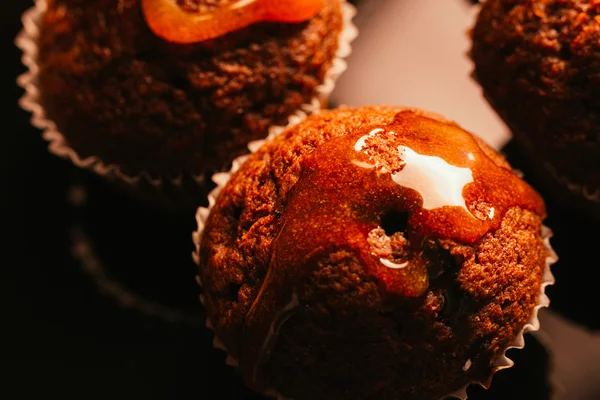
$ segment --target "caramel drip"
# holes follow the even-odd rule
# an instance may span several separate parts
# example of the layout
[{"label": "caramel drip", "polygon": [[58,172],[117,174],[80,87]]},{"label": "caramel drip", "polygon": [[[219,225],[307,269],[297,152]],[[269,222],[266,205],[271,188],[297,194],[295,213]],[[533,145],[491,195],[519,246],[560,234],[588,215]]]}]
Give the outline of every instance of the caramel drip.
[{"label": "caramel drip", "polygon": [[141,0],[142,9],[146,20],[151,30],[158,36],[170,42],[185,44],[195,43],[215,38],[259,22],[299,23],[313,18],[324,6],[324,0],[239,0],[210,12],[189,13],[185,11],[178,5],[176,0]]},{"label": "caramel drip", "polygon": [[[535,191],[508,169],[497,165],[481,148],[473,136],[456,125],[422,116],[410,111],[402,111],[389,125],[368,127],[325,143],[304,159],[302,174],[289,196],[282,229],[274,242],[271,263],[262,289],[246,319],[247,332],[261,332],[254,337],[250,336],[244,354],[249,358],[241,361],[256,366],[251,381],[260,382],[258,371],[268,354],[260,354],[259,348],[270,348],[255,341],[266,337],[265,329],[290,300],[290,293],[308,277],[327,254],[344,249],[356,255],[369,275],[375,279],[386,293],[406,297],[418,297],[425,293],[429,285],[427,267],[422,260],[422,244],[426,238],[450,239],[460,243],[473,244],[489,232],[499,228],[504,215],[511,207],[520,207],[544,216],[545,208],[543,201]],[[408,240],[407,258],[398,263],[382,259],[374,253],[368,241],[369,232],[381,226],[381,216],[391,211],[406,214],[408,219],[405,236]]]}]

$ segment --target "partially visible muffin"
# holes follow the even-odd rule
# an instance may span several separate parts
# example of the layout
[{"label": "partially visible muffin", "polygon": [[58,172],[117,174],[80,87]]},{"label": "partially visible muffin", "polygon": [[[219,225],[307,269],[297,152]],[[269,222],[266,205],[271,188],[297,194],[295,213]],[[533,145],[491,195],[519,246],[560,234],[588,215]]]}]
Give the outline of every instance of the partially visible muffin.
[{"label": "partially visible muffin", "polygon": [[[600,45],[600,2],[586,0],[537,0],[533,1],[489,0],[484,2],[473,31],[472,57],[475,64],[475,74],[483,89],[486,97],[512,130],[518,142],[535,165],[541,166],[555,178],[553,184],[578,192],[579,201],[575,205],[583,208],[600,218]],[[560,192],[557,197],[564,198],[570,194]]]},{"label": "partially visible muffin", "polygon": [[199,250],[199,270],[207,313],[218,337],[238,360],[245,382],[260,393],[272,389],[293,399],[440,399],[474,381],[488,383],[500,357],[530,319],[539,298],[547,253],[540,232],[545,213],[543,200],[528,185],[516,177],[506,161],[486,145],[454,123],[421,111],[388,107],[362,107],[322,112],[291,128],[250,156],[221,192],[207,220]]},{"label": "partially visible muffin", "polygon": [[[114,164],[133,176],[145,171],[155,176],[176,176],[181,173],[197,174],[229,168],[230,161],[247,150],[247,142],[267,136],[270,125],[287,125],[287,118],[318,95],[317,89],[322,83],[335,58],[340,34],[344,28],[340,0],[325,0],[315,17],[301,22],[263,22],[251,24],[209,40],[183,44],[171,41],[177,39],[177,33],[166,40],[151,30],[140,0],[47,0],[48,6],[42,17],[38,44],[39,84],[42,105],[68,143],[81,158],[95,156],[107,164]],[[173,9],[192,20],[199,12],[218,13],[220,9],[230,7],[232,1],[186,0],[177,2]]]}]

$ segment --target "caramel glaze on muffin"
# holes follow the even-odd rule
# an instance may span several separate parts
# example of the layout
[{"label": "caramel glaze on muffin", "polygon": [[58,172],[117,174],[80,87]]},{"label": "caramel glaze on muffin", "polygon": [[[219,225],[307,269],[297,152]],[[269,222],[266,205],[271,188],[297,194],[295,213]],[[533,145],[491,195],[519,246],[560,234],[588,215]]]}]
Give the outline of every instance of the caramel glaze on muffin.
[{"label": "caramel glaze on muffin", "polygon": [[[323,112],[290,129],[252,155],[222,190],[209,216],[201,243],[199,268],[207,312],[217,335],[238,360],[246,383],[259,392],[272,388],[293,399],[438,399],[473,381],[488,382],[495,362],[529,319],[538,300],[546,252],[540,233],[545,212],[543,200],[525,183],[516,177],[503,157],[453,123],[421,111],[382,107],[365,107]],[[423,161],[432,169],[419,176]]]},{"label": "caramel glaze on muffin", "polygon": [[214,11],[224,6],[228,6],[237,2],[239,0],[177,0],[177,4],[184,10],[188,12],[193,12]]},{"label": "caramel glaze on muffin", "polygon": [[484,3],[473,32],[472,57],[475,63],[476,76],[490,102],[513,130],[519,142],[530,149],[529,155],[551,165],[558,175],[567,177],[571,182],[583,185],[591,191],[600,190],[600,46],[600,2],[576,0],[537,0],[533,1],[489,0]]},{"label": "caramel glaze on muffin", "polygon": [[[258,23],[212,40],[186,45],[171,43],[159,38],[149,29],[138,0],[48,0],[48,8],[43,16],[39,41],[40,88],[47,113],[80,156],[97,156],[106,163],[117,164],[134,173],[145,170],[158,175],[176,175],[181,172],[198,173],[226,168],[233,158],[245,152],[248,141],[265,137],[269,126],[287,124],[287,117],[312,99],[334,59],[343,22],[339,0],[327,0],[319,15],[304,23]],[[195,7],[213,8],[230,4],[225,0],[186,0],[178,2],[183,9],[192,13]]]}]

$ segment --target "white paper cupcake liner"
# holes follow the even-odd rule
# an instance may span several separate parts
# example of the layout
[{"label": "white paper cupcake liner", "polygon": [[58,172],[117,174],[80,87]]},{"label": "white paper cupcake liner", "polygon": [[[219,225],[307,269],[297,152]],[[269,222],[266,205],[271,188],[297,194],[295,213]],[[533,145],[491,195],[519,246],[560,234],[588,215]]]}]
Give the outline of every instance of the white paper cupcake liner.
[{"label": "white paper cupcake liner", "polygon": [[[500,357],[495,361],[492,372],[487,382],[473,381],[458,390],[443,397],[442,399],[452,396],[463,400],[467,400],[467,387],[473,384],[481,386],[488,390],[494,374],[499,371],[513,366],[514,362],[505,355],[507,351],[514,348],[521,349],[525,346],[524,334],[537,331],[540,327],[538,313],[541,308],[549,306],[550,301],[545,292],[547,286],[554,284],[555,280],[550,268],[558,259],[550,243],[552,235],[551,229],[543,225],[541,233],[546,251],[545,266],[537,304],[529,320]],[[191,255],[195,263],[199,265],[199,255],[202,236],[210,211],[215,204],[219,195],[233,174],[238,170],[248,157],[248,155],[235,159],[231,171],[215,174],[212,179],[218,186],[208,195],[209,207],[199,207],[196,213],[197,229],[192,235],[192,239],[197,250]],[[238,361],[228,353],[227,347],[214,335],[213,340],[213,346],[227,353],[226,364],[238,368]],[[263,144],[273,139],[277,132],[264,140],[256,141],[249,144],[252,153],[256,152]],[[271,388],[265,394],[278,400],[289,400]],[[213,330],[212,324],[207,316],[206,327]],[[201,277],[197,276],[197,284],[202,288]],[[289,122],[291,127],[302,120]],[[470,367],[469,360],[464,367],[465,371]],[[204,306],[204,297],[200,294],[200,301]]]},{"label": "white paper cupcake liner", "polygon": [[[14,42],[23,51],[22,62],[27,68],[27,72],[18,77],[17,82],[25,91],[18,104],[25,110],[32,113],[31,124],[42,131],[42,136],[48,143],[48,148],[51,153],[68,160],[78,167],[89,170],[109,181],[113,182],[143,202],[168,208],[178,208],[178,204],[198,204],[193,198],[194,190],[189,190],[190,186],[201,186],[204,182],[204,174],[169,177],[157,177],[145,171],[132,175],[124,172],[119,165],[106,163],[96,156],[82,157],[71,147],[63,135],[57,128],[54,122],[48,118],[42,105],[39,84],[39,75],[37,38],[39,38],[41,17],[47,9],[47,0],[35,0],[35,5],[22,15],[23,28]],[[355,8],[342,0],[343,4],[344,26],[339,36],[338,50],[330,68],[325,75],[323,83],[316,88],[316,92],[311,102],[302,106],[289,117],[290,121],[319,111],[333,90],[337,79],[346,69],[347,65],[344,60],[351,52],[351,43],[358,33],[356,28],[352,22],[352,18],[355,14]],[[280,131],[285,127],[273,126],[268,133]]]},{"label": "white paper cupcake liner", "polygon": [[[529,320],[518,334],[510,345],[505,349],[504,354],[497,359],[494,364],[492,374],[487,382],[473,381],[457,391],[446,396],[452,396],[463,400],[467,400],[467,387],[473,384],[477,384],[488,390],[494,375],[497,372],[511,367],[515,364],[511,359],[507,357],[506,352],[511,349],[523,349],[525,345],[524,334],[539,331],[540,327],[540,322],[538,316],[539,310],[549,306],[550,300],[545,293],[546,287],[554,284],[555,280],[551,270],[551,266],[558,261],[558,257],[551,246],[550,241],[553,234],[550,228],[543,225],[541,231],[546,251],[546,256],[545,265],[537,305],[534,307],[533,312]],[[469,364],[465,364],[466,369]]]}]

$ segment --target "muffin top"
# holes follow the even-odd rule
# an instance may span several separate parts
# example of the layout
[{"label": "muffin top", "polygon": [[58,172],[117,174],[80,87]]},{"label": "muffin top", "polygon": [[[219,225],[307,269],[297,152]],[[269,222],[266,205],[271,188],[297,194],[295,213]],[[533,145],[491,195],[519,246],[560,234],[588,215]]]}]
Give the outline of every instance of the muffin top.
[{"label": "muffin top", "polygon": [[[326,0],[318,15],[303,23],[257,23],[210,40],[187,44],[171,43],[157,36],[147,25],[140,0],[48,0],[48,7],[41,20],[38,57],[41,101],[47,114],[81,158],[96,156],[107,164],[116,164],[131,175],[146,171],[154,175],[176,176],[182,173],[197,174],[229,168],[232,159],[247,152],[247,142],[266,137],[270,125],[287,125],[288,117],[313,101],[336,56],[340,32],[345,29],[340,0]],[[218,5],[207,0],[203,2],[187,1],[180,7]]]},{"label": "muffin top", "polygon": [[600,106],[600,99],[593,95],[600,90],[600,49],[597,42],[600,38],[600,3],[587,0],[537,0],[533,1],[491,0],[484,3],[476,25],[473,34],[479,52],[502,57],[503,65],[499,65],[497,69],[504,68],[507,72],[497,77],[498,82],[508,83],[509,72],[516,81],[515,84],[524,91],[537,92],[541,95],[559,99],[569,98],[590,101],[591,105]]},{"label": "muffin top", "polygon": [[473,37],[472,57],[475,63],[475,73],[484,90],[486,97],[517,135],[519,140],[524,140],[561,175],[567,175],[569,179],[586,185],[591,189],[600,188],[600,49],[600,3],[587,0],[537,0],[533,1],[489,0],[484,3],[472,33]]},{"label": "muffin top", "polygon": [[[428,286],[428,273],[420,254],[423,242],[428,238],[446,239],[465,244],[473,244],[487,233],[498,228],[506,211],[515,206],[543,215],[544,207],[541,198],[509,169],[494,162],[473,136],[454,124],[410,110],[398,112],[390,123],[361,126],[343,136],[324,143],[302,159],[302,172],[286,199],[281,231],[274,242],[270,269],[302,270],[307,262],[307,256],[319,248],[318,256],[332,249],[349,247],[364,259],[365,266],[388,292],[410,297],[422,296]],[[402,234],[402,238],[385,236],[385,226],[388,218],[394,218],[392,231]]]},{"label": "muffin top", "polygon": [[[200,249],[200,272],[207,310],[218,336],[239,361],[247,384],[260,390],[267,385],[290,389],[282,394],[298,398],[326,398],[334,393],[336,379],[352,382],[351,398],[359,398],[377,385],[390,399],[422,390],[424,398],[440,397],[475,379],[487,380],[495,360],[529,318],[538,298],[546,254],[539,231],[546,211],[539,195],[515,175],[503,158],[478,139],[454,123],[423,111],[385,107],[365,107],[322,112],[291,128],[250,156],[221,192],[206,223]],[[336,371],[330,384],[317,377],[328,370]],[[438,366],[443,365],[444,379],[437,375]],[[323,383],[310,392],[309,386],[316,381]]]}]

